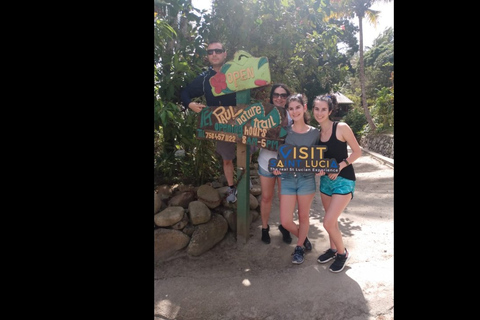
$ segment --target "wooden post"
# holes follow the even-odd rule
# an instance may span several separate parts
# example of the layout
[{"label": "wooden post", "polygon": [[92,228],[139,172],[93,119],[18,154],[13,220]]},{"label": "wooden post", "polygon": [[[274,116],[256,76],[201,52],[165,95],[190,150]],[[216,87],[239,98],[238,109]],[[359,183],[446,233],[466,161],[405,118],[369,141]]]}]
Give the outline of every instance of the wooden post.
[{"label": "wooden post", "polygon": [[[251,146],[246,144],[237,143],[237,179],[240,178],[237,182],[237,242],[244,244],[246,243],[249,237],[250,219],[250,174],[250,150]],[[237,107],[240,104],[250,104],[250,89],[238,91],[236,94]]]},{"label": "wooden post", "polygon": [[[213,114],[212,111],[203,109],[197,129],[197,138],[204,139],[212,139],[232,142],[237,140],[237,207],[237,242],[245,244],[249,237],[250,221],[252,220],[250,216],[250,160],[251,146],[260,144],[256,139],[261,138],[262,146],[272,147],[271,142],[275,142],[275,137],[265,136],[265,130],[276,127],[281,121],[280,114],[265,116],[263,106],[256,106],[251,108],[250,113],[239,115],[239,122],[235,121],[236,114],[231,112],[250,107],[250,89],[270,85],[271,81],[268,59],[264,57],[252,57],[248,52],[241,50],[234,53],[233,60],[227,62],[223,65],[218,73],[209,80],[212,87],[212,93],[215,97],[236,92],[236,108],[229,106],[220,106],[219,113]],[[257,134],[243,134],[252,126],[253,117],[258,117],[262,125],[255,125]],[[243,136],[253,136],[251,140],[245,141]],[[224,127],[229,125],[233,128],[230,133]],[[257,133],[262,129],[263,137]],[[217,123],[221,124],[220,128],[215,127]],[[278,137],[278,132],[273,134]],[[240,110],[239,114],[244,111]]]}]

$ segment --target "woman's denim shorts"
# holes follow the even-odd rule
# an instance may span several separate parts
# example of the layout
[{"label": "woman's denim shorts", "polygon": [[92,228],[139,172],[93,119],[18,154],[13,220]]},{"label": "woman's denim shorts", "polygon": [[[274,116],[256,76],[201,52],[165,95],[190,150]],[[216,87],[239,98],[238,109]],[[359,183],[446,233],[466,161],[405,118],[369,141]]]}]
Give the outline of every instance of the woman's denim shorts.
[{"label": "woman's denim shorts", "polygon": [[259,165],[258,170],[258,174],[262,176],[270,178],[274,178],[279,177],[275,175],[271,172],[267,171],[263,169]]},{"label": "woman's denim shorts", "polygon": [[281,180],[281,195],[303,195],[314,194],[316,191],[315,173],[307,173],[299,172],[297,173],[283,172],[280,176]]}]

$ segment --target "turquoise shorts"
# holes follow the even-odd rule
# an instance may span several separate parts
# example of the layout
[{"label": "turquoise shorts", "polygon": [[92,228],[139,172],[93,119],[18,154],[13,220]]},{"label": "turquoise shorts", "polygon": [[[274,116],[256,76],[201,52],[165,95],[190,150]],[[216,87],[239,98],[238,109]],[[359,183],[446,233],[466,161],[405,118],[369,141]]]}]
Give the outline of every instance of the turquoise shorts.
[{"label": "turquoise shorts", "polygon": [[335,194],[345,195],[351,193],[351,199],[353,199],[355,186],[356,181],[347,179],[339,176],[334,180],[332,180],[327,176],[329,175],[325,175],[320,177],[320,192],[326,195],[331,196]]}]

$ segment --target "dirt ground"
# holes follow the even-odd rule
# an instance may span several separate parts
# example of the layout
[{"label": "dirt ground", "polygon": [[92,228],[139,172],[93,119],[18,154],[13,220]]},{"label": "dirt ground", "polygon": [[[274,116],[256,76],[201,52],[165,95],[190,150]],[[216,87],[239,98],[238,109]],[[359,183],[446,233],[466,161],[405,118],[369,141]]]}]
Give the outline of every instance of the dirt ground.
[{"label": "dirt ground", "polygon": [[354,197],[339,220],[345,244],[351,255],[344,270],[340,273],[332,273],[328,269],[331,263],[321,264],[315,260],[329,247],[328,235],[322,225],[324,213],[318,189],[313,201],[310,217],[310,227],[308,236],[314,249],[306,253],[304,264],[296,265],[291,263],[292,254],[296,241],[295,235],[291,244],[283,243],[279,229],[279,202],[275,196],[270,219],[271,244],[261,242],[261,219],[254,221],[250,229],[250,237],[246,243],[237,242],[233,233],[229,232],[223,241],[199,257],[190,257],[185,254],[175,259],[154,265],[154,319],[187,320],[309,320],[317,319],[382,320],[393,319],[394,304],[393,295],[393,167],[386,165],[364,150],[362,156],[354,163],[357,179]]}]

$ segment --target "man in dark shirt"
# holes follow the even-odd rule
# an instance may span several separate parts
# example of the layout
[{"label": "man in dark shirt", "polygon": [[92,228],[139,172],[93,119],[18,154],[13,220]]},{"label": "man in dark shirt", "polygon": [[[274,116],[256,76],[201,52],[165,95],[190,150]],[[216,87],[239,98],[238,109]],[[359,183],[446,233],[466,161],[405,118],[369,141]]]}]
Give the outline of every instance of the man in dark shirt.
[{"label": "man in dark shirt", "polygon": [[[201,111],[206,106],[202,104],[190,100],[194,98],[205,96],[207,106],[236,106],[236,93],[227,94],[219,96],[214,96],[212,92],[212,88],[209,81],[210,78],[220,71],[227,58],[227,53],[220,41],[211,41],[207,48],[208,60],[210,64],[209,68],[198,76],[181,91],[181,100],[184,107],[192,110],[197,113]],[[234,169],[233,160],[236,155],[235,143],[220,141],[216,141],[216,151],[222,156],[223,162],[223,169],[229,188],[227,197],[227,201],[233,203],[237,201],[236,190],[234,183]]]}]

